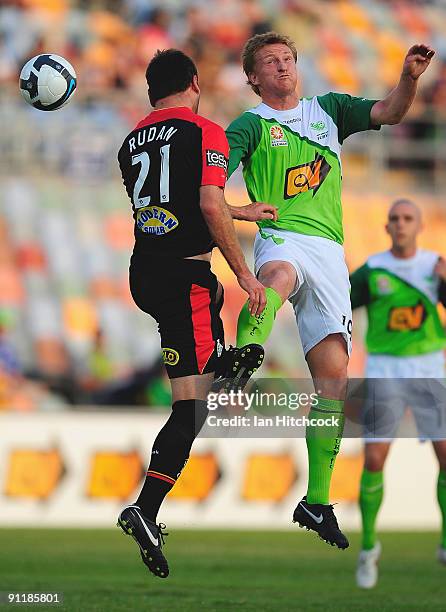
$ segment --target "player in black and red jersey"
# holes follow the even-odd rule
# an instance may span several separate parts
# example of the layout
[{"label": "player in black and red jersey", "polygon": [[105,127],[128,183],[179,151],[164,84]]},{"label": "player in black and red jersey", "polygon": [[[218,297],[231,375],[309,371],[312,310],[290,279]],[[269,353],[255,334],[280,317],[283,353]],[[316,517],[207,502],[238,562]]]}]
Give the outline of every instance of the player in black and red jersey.
[{"label": "player in black and red jersey", "polygon": [[[156,524],[157,513],[164,498],[175,483],[188,458],[193,441],[203,425],[208,413],[206,397],[213,380],[217,361],[225,345],[220,312],[223,302],[223,289],[210,268],[211,252],[215,244],[219,247],[241,286],[249,295],[250,312],[260,315],[265,305],[265,290],[248,269],[235,232],[231,215],[223,191],[227,177],[229,147],[223,129],[197,114],[200,92],[196,67],[191,59],[178,50],[171,49],[156,53],[146,72],[150,101],[154,109],[125,139],[118,156],[122,177],[133,208],[135,244],[130,267],[130,287],[135,303],[158,322],[164,361],[172,386],[172,413],[155,440],[145,482],[136,503],[122,510],[117,524],[135,539],[141,550],[142,559],[152,573],[163,578],[170,572],[161,548],[162,540],[161,525]],[[237,349],[237,367],[252,370],[263,358],[263,349],[258,345],[248,345],[249,350]],[[276,214],[275,207],[259,204],[245,206],[247,220],[271,218]]]}]

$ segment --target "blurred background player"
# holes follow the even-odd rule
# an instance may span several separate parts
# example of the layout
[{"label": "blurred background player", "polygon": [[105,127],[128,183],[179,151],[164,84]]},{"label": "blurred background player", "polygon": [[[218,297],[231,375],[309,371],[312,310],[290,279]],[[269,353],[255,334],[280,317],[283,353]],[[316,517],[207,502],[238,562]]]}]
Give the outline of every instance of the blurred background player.
[{"label": "blurred background player", "polygon": [[299,98],[296,64],[298,51],[290,37],[270,32],[252,37],[245,45],[242,56],[244,72],[252,89],[263,100],[259,105],[242,114],[227,129],[230,150],[229,175],[242,163],[245,182],[251,200],[273,204],[278,207],[278,220],[261,220],[254,244],[255,272],[266,288],[267,303],[261,317],[252,314],[245,304],[238,319],[237,345],[242,346],[248,342],[264,343],[270,334],[276,314],[286,299],[292,303],[306,360],[319,395],[318,405],[311,409],[309,419],[330,415],[338,417],[339,427],[307,427],[306,435],[309,463],[309,476],[307,494],[294,510],[293,520],[319,534],[322,539],[341,548],[348,547],[348,540],[340,530],[329,501],[331,475],[342,437],[347,369],[351,347],[352,324],[348,273],[344,258],[341,194],[341,145],[349,135],[383,125],[399,123],[408,111],[415,97],[418,79],[428,66],[435,51],[425,45],[412,46],[407,53],[398,85],[381,101],[334,93],[308,98]]},{"label": "blurred background player", "polygon": [[[175,483],[187,461],[193,441],[203,425],[208,413],[206,398],[213,379],[217,360],[224,349],[224,336],[220,313],[223,302],[223,289],[210,268],[212,247],[217,244],[242,287],[248,294],[251,312],[260,316],[265,302],[264,288],[248,269],[235,232],[232,219],[224,199],[223,192],[227,176],[228,144],[222,128],[197,114],[200,96],[197,70],[192,60],[181,51],[170,49],[156,54],[147,67],[146,76],[150,101],[154,109],[125,139],[118,155],[123,180],[133,208],[135,243],[130,266],[130,288],[137,306],[156,320],[159,326],[164,362],[172,385],[172,413],[153,444],[151,460],[143,487],[135,504],[126,507],[119,516],[118,525],[128,534],[132,535],[140,547],[142,559],[152,573],[164,579],[170,572],[161,548],[163,534],[156,522],[157,513],[164,498]],[[255,360],[264,356],[252,350]]]},{"label": "blurred background player", "polygon": [[362,550],[359,556],[356,578],[359,587],[368,588],[375,586],[378,578],[377,564],[381,553],[381,544],[377,542],[375,527],[377,515],[383,499],[383,470],[392,440],[407,407],[411,407],[415,417],[420,438],[431,440],[440,467],[437,484],[437,495],[442,517],[442,532],[438,555],[439,561],[446,564],[446,418],[445,406],[446,391],[441,384],[424,379],[443,379],[445,371],[444,352],[446,336],[436,308],[438,303],[446,304],[446,261],[436,253],[416,247],[418,236],[423,227],[420,208],[410,200],[400,198],[390,206],[386,228],[391,240],[391,249],[371,256],[366,263],[351,275],[351,297],[353,309],[366,305],[368,317],[367,345],[368,353],[366,379],[374,379],[368,392],[373,394],[364,405],[365,445],[365,460],[360,489],[360,505],[362,520]]}]

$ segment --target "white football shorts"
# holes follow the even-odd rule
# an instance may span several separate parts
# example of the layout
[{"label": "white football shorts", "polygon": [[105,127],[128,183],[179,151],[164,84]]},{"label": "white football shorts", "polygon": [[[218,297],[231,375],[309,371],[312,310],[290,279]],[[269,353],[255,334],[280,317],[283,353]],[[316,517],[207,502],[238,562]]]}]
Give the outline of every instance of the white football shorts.
[{"label": "white football shorts", "polygon": [[415,356],[399,356],[372,354],[368,356],[366,369],[367,385],[367,397],[363,407],[363,420],[365,441],[391,441],[399,431],[400,435],[406,436],[404,428],[399,429],[406,410],[410,408],[415,420],[419,438],[423,440],[439,440],[446,439],[446,406],[445,361],[443,350]]},{"label": "white football shorts", "polygon": [[293,265],[297,274],[297,284],[289,298],[295,312],[300,337],[305,355],[316,345],[330,334],[340,333],[344,337],[348,354],[351,353],[352,314],[351,312],[349,275],[345,260],[343,247],[334,241],[318,236],[310,236],[289,231],[266,228],[261,231],[265,239],[257,232],[254,245],[255,274],[265,263],[273,261],[285,261]]}]

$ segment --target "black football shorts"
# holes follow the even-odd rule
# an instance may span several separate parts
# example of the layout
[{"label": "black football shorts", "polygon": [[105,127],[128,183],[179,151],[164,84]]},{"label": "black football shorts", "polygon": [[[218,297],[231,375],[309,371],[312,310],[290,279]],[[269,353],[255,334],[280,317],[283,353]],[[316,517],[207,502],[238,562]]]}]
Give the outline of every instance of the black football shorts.
[{"label": "black football shorts", "polygon": [[175,378],[206,373],[215,371],[216,363],[224,347],[224,333],[220,313],[223,302],[223,296],[216,302],[218,280],[211,270],[209,263],[201,260],[133,255],[130,267],[130,290],[136,305],[143,311],[151,315],[157,322],[160,335],[163,359],[169,378]]}]

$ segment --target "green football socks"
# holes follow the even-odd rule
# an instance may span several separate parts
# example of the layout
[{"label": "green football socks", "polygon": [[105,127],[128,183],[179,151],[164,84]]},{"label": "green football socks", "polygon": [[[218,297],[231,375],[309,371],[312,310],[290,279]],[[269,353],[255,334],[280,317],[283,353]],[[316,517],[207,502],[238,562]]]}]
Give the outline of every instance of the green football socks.
[{"label": "green football socks", "polygon": [[441,547],[446,549],[446,470],[440,470],[437,483],[437,497],[441,512],[442,518],[442,528]]},{"label": "green football socks", "polygon": [[[383,471],[371,472],[364,468],[361,478],[360,489],[360,494],[359,501],[362,519],[362,550],[371,550],[374,546],[376,542],[376,533],[375,528],[377,515],[383,499]],[[445,486],[444,494],[445,506],[446,504],[446,488]]]},{"label": "green football socks", "polygon": [[240,312],[237,327],[237,347],[241,347],[251,343],[256,343],[262,345],[270,335],[277,312],[280,308],[282,304],[281,296],[272,288],[268,287],[265,289],[267,301],[265,308],[261,314],[257,317],[250,314],[248,308],[248,302],[245,303]]},{"label": "green football socks", "polygon": [[318,397],[318,405],[312,407],[308,416],[309,419],[324,419],[328,421],[331,417],[338,424],[312,425],[307,425],[306,432],[306,439],[308,455],[309,473],[307,495],[307,503],[312,504],[328,504],[331,479],[334,465],[340,446],[344,423],[344,401]]}]

